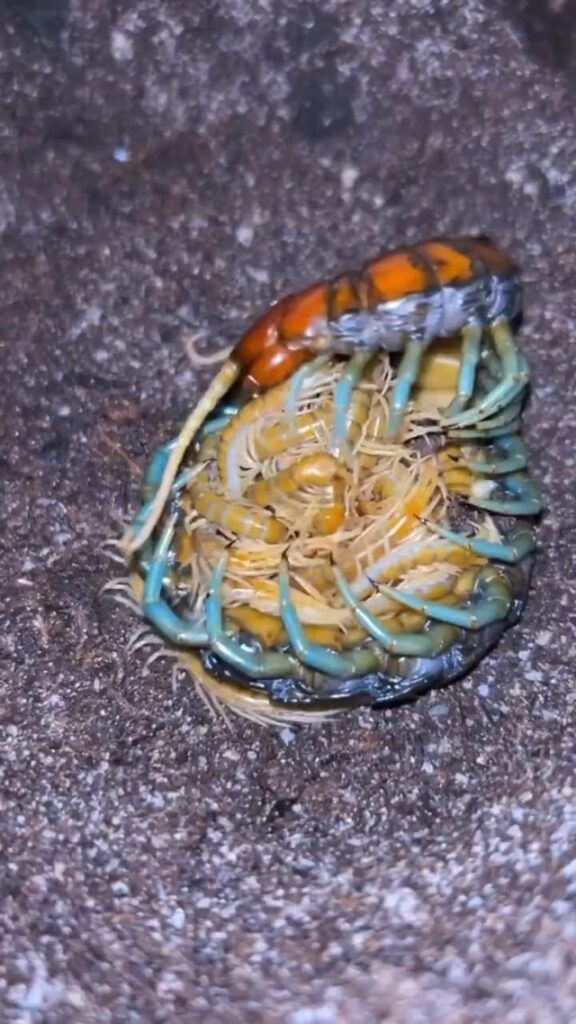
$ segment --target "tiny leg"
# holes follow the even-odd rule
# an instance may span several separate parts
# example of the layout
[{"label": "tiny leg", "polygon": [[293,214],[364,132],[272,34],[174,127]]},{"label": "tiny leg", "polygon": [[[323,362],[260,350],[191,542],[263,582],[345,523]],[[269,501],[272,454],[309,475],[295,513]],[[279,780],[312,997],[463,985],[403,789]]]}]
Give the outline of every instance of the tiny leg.
[{"label": "tiny leg", "polygon": [[207,435],[221,430],[225,428],[233,417],[239,412],[243,404],[240,400],[235,402],[222,402],[218,404],[213,413],[204,423],[196,435],[197,440],[201,440]]},{"label": "tiny leg", "polygon": [[302,392],[307,381],[313,377],[315,373],[328,363],[330,359],[330,355],[320,355],[303,365],[291,375],[289,382],[289,386],[285,404],[285,414],[289,417],[296,415],[298,403],[302,395]]}]

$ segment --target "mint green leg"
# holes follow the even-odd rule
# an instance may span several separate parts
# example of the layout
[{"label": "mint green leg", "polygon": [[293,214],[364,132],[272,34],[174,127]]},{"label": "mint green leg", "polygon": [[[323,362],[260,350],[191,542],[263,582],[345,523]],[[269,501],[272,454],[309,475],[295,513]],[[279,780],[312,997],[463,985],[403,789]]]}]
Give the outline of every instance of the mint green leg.
[{"label": "mint green leg", "polygon": [[524,525],[520,525],[514,528],[507,534],[505,542],[495,542],[476,537],[469,537],[428,521],[426,525],[436,534],[476,555],[492,560],[512,564],[518,563],[535,549],[535,539],[532,529]]},{"label": "mint green leg", "polygon": [[145,576],[142,603],[142,614],[166,639],[179,646],[192,647],[204,646],[208,641],[208,635],[205,629],[197,623],[186,621],[172,610],[162,596],[165,578],[168,571],[171,554],[171,548],[179,515],[179,510],[170,515],[162,531]]},{"label": "mint green leg", "polygon": [[462,331],[462,353],[455,397],[446,410],[446,416],[454,416],[461,413],[468,404],[474,391],[477,364],[479,360],[483,333],[483,325],[474,323],[464,327]]},{"label": "mint green leg", "polygon": [[480,450],[485,458],[481,460],[465,460],[464,464],[470,471],[480,475],[497,475],[514,473],[522,470],[526,467],[528,460],[528,451],[521,437],[513,434],[503,436],[484,448]]},{"label": "mint green leg", "polygon": [[481,430],[472,429],[457,431],[449,431],[446,437],[456,440],[481,440],[497,438],[510,433],[518,433],[522,425],[521,417],[517,417],[504,424]]},{"label": "mint green leg", "polygon": [[[147,520],[153,500],[163,475],[166,464],[176,443],[175,438],[157,447],[150,459],[144,474],[141,486],[141,497],[143,502],[131,522],[129,529],[136,533]],[[154,548],[152,540],[149,540],[137,554],[137,565],[143,574],[147,573],[151,562],[154,556]],[[176,496],[185,485],[191,477],[191,469],[184,469],[174,483],[171,492],[172,497]]]},{"label": "mint green leg", "polygon": [[399,432],[403,417],[408,405],[412,388],[418,376],[424,349],[423,343],[415,338],[408,341],[397,372],[397,377],[392,393],[388,426],[388,437],[392,439],[396,438]]},{"label": "mint green leg", "polygon": [[512,604],[513,597],[509,585],[495,569],[490,567],[480,571],[476,579],[473,590],[466,607],[451,607],[438,602],[429,601],[397,589],[386,587],[379,585],[379,589],[383,594],[413,610],[420,612],[430,618],[462,628],[476,631],[505,618]]},{"label": "mint green leg", "polygon": [[502,380],[475,406],[456,416],[450,418],[449,424],[458,427],[474,426],[477,421],[493,415],[512,403],[524,390],[529,381],[529,372],[525,359],[518,350],[508,323],[504,319],[495,322],[489,327],[497,353],[502,363]]},{"label": "mint green leg", "polygon": [[[519,515],[534,516],[539,514],[542,510],[542,503],[538,486],[526,473],[519,473],[509,475],[493,481],[494,488],[485,498],[474,494],[465,498],[466,502],[476,507],[502,515]],[[497,495],[493,498],[491,494]]]},{"label": "mint green leg", "polygon": [[352,652],[340,653],[318,644],[308,641],[290,596],[290,589],[287,567],[283,565],[279,577],[280,614],[291,645],[299,660],[312,669],[339,678],[366,674],[379,668],[381,660],[376,653],[366,648],[359,648]]},{"label": "mint green leg", "polygon": [[518,401],[508,406],[499,414],[479,422],[473,427],[460,429],[450,428],[447,432],[447,437],[461,440],[474,439],[484,439],[497,437],[517,432],[521,422],[520,418],[522,410],[523,400]]},{"label": "mint green leg", "polygon": [[486,349],[483,354],[483,364],[487,378],[491,378],[492,387],[501,380],[502,374],[502,367],[497,355],[492,349]]},{"label": "mint green leg", "polygon": [[349,426],[348,419],[353,392],[361,380],[366,366],[374,356],[373,352],[369,351],[355,354],[350,359],[344,371],[335,386],[334,393],[334,422],[330,450],[336,457],[342,457],[345,453]]},{"label": "mint green leg", "polygon": [[208,593],[205,604],[206,627],[210,646],[215,653],[234,668],[250,678],[259,679],[298,675],[299,669],[297,661],[289,654],[277,651],[252,651],[224,631],[223,615],[221,597],[226,561],[225,555],[217,564],[210,577]]},{"label": "mint green leg", "polygon": [[375,641],[388,652],[396,656],[419,657],[433,657],[439,655],[451,645],[456,638],[455,627],[442,623],[430,623],[421,633],[407,632],[403,634],[391,631],[356,598],[351,587],[340,570],[336,566],[334,569],[336,581],[341,595],[348,607],[352,610],[357,621]]},{"label": "mint green leg", "polygon": [[143,476],[141,487],[141,496],[144,502],[150,502],[154,497],[163,475],[164,470],[173,449],[176,443],[176,439],[172,439],[164,443],[155,449],[149,461]]}]

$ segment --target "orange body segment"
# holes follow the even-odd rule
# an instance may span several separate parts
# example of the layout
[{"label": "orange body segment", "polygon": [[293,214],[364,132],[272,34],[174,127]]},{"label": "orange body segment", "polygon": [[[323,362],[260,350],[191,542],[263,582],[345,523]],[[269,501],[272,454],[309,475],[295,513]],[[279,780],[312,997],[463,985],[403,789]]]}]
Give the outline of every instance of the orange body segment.
[{"label": "orange body segment", "polygon": [[256,393],[263,389],[268,389],[287,380],[296,369],[304,362],[311,357],[311,353],[303,348],[297,348],[291,349],[281,343],[277,343],[262,352],[261,356],[253,362],[243,380],[243,387],[248,391]]},{"label": "orange body segment", "polygon": [[280,332],[283,340],[301,339],[306,333],[317,329],[319,333],[327,328],[327,303],[329,284],[322,282],[312,286],[293,296],[288,299],[280,325]]},{"label": "orange body segment", "polygon": [[385,256],[381,259],[370,262],[365,269],[365,275],[369,280],[379,301],[384,302],[401,298],[408,294],[426,291],[432,283],[424,265],[415,260],[411,250],[406,249]]},{"label": "orange body segment", "polygon": [[416,250],[431,264],[438,282],[443,285],[448,284],[464,283],[471,278],[473,272],[471,258],[464,253],[459,251],[446,242],[430,241],[416,246]]},{"label": "orange body segment", "polygon": [[361,282],[354,281],[352,277],[347,275],[343,275],[335,280],[332,285],[330,293],[330,315],[334,319],[346,313],[360,309],[365,302],[356,285]]},{"label": "orange body segment", "polygon": [[253,325],[246,331],[235,347],[232,354],[234,360],[246,369],[250,367],[254,361],[260,357],[262,353],[277,343],[278,337],[278,324],[282,317],[286,302],[285,298],[271,306],[267,312],[257,319]]}]

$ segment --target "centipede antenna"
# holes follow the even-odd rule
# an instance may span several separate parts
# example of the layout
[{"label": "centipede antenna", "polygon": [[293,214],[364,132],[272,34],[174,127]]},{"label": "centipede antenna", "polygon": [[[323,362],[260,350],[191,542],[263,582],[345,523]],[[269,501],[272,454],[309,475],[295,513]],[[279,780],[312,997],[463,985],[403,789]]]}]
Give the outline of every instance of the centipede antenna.
[{"label": "centipede antenna", "polygon": [[[187,327],[181,331],[181,341],[188,360],[194,369],[201,369],[223,361],[229,357],[234,347],[229,345],[214,353],[206,354],[198,352],[196,347],[196,343],[206,338],[206,332],[200,330],[193,332]],[[187,323],[183,319],[182,323]]]},{"label": "centipede antenna", "polygon": [[227,360],[221,368],[206,393],[186,420],[178,436],[168,459],[159,485],[145,520],[135,535],[129,530],[123,539],[123,547],[126,554],[132,554],[141,547],[151,535],[161,515],[182,460],[195,435],[206,418],[213,410],[239,376],[240,368],[233,360]]}]

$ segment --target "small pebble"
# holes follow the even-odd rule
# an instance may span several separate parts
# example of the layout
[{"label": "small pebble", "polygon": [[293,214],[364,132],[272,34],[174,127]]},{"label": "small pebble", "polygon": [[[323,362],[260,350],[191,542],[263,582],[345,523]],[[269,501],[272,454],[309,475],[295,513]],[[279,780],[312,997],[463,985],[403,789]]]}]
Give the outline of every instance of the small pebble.
[{"label": "small pebble", "polygon": [[176,907],[173,912],[170,919],[173,927],[179,930],[184,926],[186,918],[184,911],[181,907]]},{"label": "small pebble", "polygon": [[446,717],[449,713],[449,709],[447,704],[442,703],[438,703],[433,705],[430,709],[429,713],[435,717]]}]

